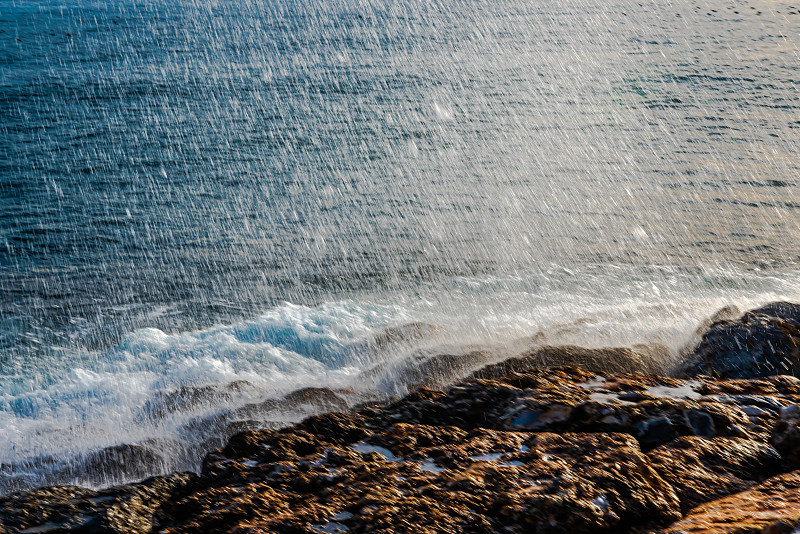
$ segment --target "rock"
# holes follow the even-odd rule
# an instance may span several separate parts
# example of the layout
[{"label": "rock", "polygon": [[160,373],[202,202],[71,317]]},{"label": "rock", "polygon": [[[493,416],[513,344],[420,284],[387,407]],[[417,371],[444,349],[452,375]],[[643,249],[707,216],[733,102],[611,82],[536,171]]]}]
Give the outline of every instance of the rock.
[{"label": "rock", "polygon": [[676,491],[680,499],[682,512],[686,513],[692,508],[708,501],[745,490],[753,485],[778,472],[781,459],[777,451],[767,444],[738,438],[719,438],[709,439],[691,436],[686,436],[672,441],[649,452],[648,455],[654,468]]},{"label": "rock", "polygon": [[657,444],[667,442],[679,436],[669,418],[665,416],[661,416],[646,420],[636,424],[632,425],[639,440],[645,444],[651,446]]},{"label": "rock", "polygon": [[721,378],[754,378],[775,375],[787,375],[800,376],[800,305],[784,302],[776,302],[746,313],[737,320],[721,320],[712,324],[692,353],[677,371],[678,376],[691,377],[703,374]]},{"label": "rock", "polygon": [[[750,419],[740,408],[719,403],[708,403],[699,398],[695,400],[688,400],[641,395],[633,396],[620,392],[615,395],[595,389],[588,397],[576,400],[567,397],[559,403],[521,394],[506,414],[500,417],[498,422],[501,427],[510,430],[555,431],[625,432],[636,437],[644,449],[648,450],[680,436],[741,436],[746,434],[753,438],[762,437],[766,439],[764,432],[749,429]],[[621,396],[632,400],[617,400]]]},{"label": "rock", "polygon": [[729,305],[723,307],[707,318],[702,321],[696,328],[687,344],[682,347],[679,351],[681,357],[685,358],[693,352],[695,347],[701,340],[703,335],[714,323],[726,320],[733,320],[740,316],[743,311],[738,307],[734,305]]},{"label": "rock", "polygon": [[184,386],[172,391],[162,391],[158,392],[146,402],[142,410],[142,418],[158,420],[176,412],[189,411],[212,406],[229,399],[234,395],[246,390],[254,391],[255,387],[249,382],[242,380],[237,380],[222,386],[211,385],[191,386]]},{"label": "rock", "polygon": [[493,360],[497,357],[489,351],[476,350],[465,353],[428,353],[424,351],[417,351],[397,364],[383,369],[384,376],[379,383],[380,389],[390,391],[414,390],[423,387],[442,387],[446,385]]},{"label": "rock", "polygon": [[592,532],[639,525],[662,524],[679,518],[678,499],[671,486],[656,473],[632,437],[620,434],[534,434],[477,429],[469,432],[458,428],[399,423],[354,444],[313,449],[304,457],[287,453],[275,457],[264,452],[278,446],[278,435],[265,436],[273,448],[247,451],[251,456],[224,459],[223,472],[205,475],[209,486],[183,499],[168,513],[176,521],[163,532],[192,533],[245,529],[284,532],[323,527],[336,522],[355,532],[399,532],[414,524],[414,532]]},{"label": "rock", "polygon": [[385,328],[375,336],[369,343],[377,350],[384,351],[395,347],[399,345],[407,345],[419,340],[430,338],[440,335],[444,332],[443,328],[430,324],[418,322],[414,322],[397,326]]},{"label": "rock", "polygon": [[294,428],[305,431],[320,437],[334,444],[341,445],[352,443],[362,439],[371,433],[365,426],[366,422],[365,418],[356,414],[335,413],[335,412],[307,418]]},{"label": "rock", "polygon": [[699,386],[698,391],[707,396],[714,395],[742,396],[751,395],[758,397],[767,398],[778,396],[800,395],[800,378],[787,375],[777,375],[768,377],[753,379],[732,379],[711,381],[707,380]]},{"label": "rock", "polygon": [[289,394],[285,395],[282,402],[289,407],[296,409],[305,407],[317,410],[342,410],[348,408],[348,403],[333,391],[327,388],[308,387],[290,392]]},{"label": "rock", "polygon": [[523,532],[593,532],[601,530],[615,530],[638,525],[663,522],[678,516],[678,500],[673,488],[652,469],[633,438],[623,434],[568,434],[560,435],[540,433],[525,441],[528,451],[507,457],[512,462],[516,459],[524,463],[523,479],[533,479],[533,486],[504,491],[500,499],[506,506],[500,510],[503,517],[508,517],[511,525],[520,525]]},{"label": "rock", "polygon": [[685,518],[660,531],[660,534],[770,534],[793,533],[800,524],[800,472],[796,471],[774,477],[746,491],[704,504],[690,511]]},{"label": "rock", "polygon": [[[118,503],[126,522],[163,533],[206,534],[213,532],[392,532],[541,533],[638,532],[666,527],[688,512],[687,521],[709,505],[761,488],[771,519],[791,521],[792,517],[766,498],[779,493],[778,487],[765,487],[762,479],[798,463],[800,379],[784,376],[750,379],[680,379],[667,376],[597,373],[576,367],[528,368],[533,360],[516,360],[506,367],[492,366],[445,390],[423,388],[393,403],[352,408],[336,399],[349,399],[350,393],[311,388],[290,394],[287,404],[343,407],[350,411],[312,416],[291,427],[240,432],[204,458],[200,479],[165,498],[147,495],[148,481],[96,492],[73,487],[39,490],[46,493],[17,494],[0,501],[0,526],[13,533],[23,526],[46,531],[116,532],[128,527],[111,524]],[[97,453],[96,468],[158,460],[144,450],[122,448]],[[199,420],[195,432],[207,428]],[[750,506],[745,496],[740,509]]]},{"label": "rock", "polygon": [[569,345],[564,346],[547,346],[532,350],[520,357],[506,360],[497,364],[486,367],[473,375],[480,378],[491,378],[529,369],[535,368],[544,369],[556,367],[575,366],[591,372],[626,373],[640,373],[647,374],[664,372],[664,362],[652,351],[640,352],[626,347],[593,349]]},{"label": "rock", "polygon": [[794,404],[786,407],[781,410],[779,419],[774,428],[772,434],[770,441],[781,454],[788,469],[796,469],[800,468],[800,405]]},{"label": "rock", "polygon": [[166,461],[158,452],[145,445],[135,444],[121,444],[104,448],[90,453],[75,465],[71,467],[70,471],[75,478],[93,485],[107,485],[116,481],[132,480],[139,479],[150,474],[166,471]]},{"label": "rock", "polygon": [[50,487],[0,498],[0,531],[50,533],[78,532],[88,534],[147,534],[155,528],[161,518],[157,517],[158,510],[163,504],[180,496],[188,490],[197,479],[196,475],[189,473],[179,473],[164,477],[154,477],[137,484],[116,487],[98,491],[72,486]]}]

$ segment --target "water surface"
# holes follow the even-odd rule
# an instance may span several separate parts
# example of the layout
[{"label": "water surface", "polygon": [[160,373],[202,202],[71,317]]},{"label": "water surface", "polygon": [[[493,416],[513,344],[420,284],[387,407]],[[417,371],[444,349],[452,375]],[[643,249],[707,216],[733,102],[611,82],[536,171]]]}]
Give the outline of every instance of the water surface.
[{"label": "water surface", "polygon": [[[644,3],[626,0],[573,2],[294,2],[37,2],[0,0],[0,437],[1,491],[55,481],[90,482],[76,466],[95,450],[124,443],[146,444],[165,458],[152,471],[196,467],[199,452],[171,454],[184,446],[197,448],[217,428],[194,423],[257,402],[309,385],[400,395],[406,386],[397,366],[416,354],[484,350],[512,354],[521,340],[598,346],[658,343],[674,358],[702,320],[725,305],[747,308],[773,299],[800,299],[800,159],[800,11],[791,1]],[[388,352],[369,342],[384,328],[418,322],[436,326],[435,335],[412,335]],[[224,390],[156,417],[152,407],[177,391],[209,387]],[[110,471],[104,482],[126,479]]]}]

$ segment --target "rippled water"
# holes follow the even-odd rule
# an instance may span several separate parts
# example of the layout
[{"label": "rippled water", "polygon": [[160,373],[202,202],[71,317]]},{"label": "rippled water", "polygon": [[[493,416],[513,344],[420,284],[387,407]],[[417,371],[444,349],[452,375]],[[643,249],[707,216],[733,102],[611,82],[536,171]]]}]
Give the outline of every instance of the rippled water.
[{"label": "rippled water", "polygon": [[[488,351],[499,357],[515,352],[518,340],[598,346],[658,343],[674,358],[701,321],[726,304],[745,307],[778,298],[800,300],[800,5],[790,1],[645,3],[634,2],[312,2],[65,2],[58,4],[0,0],[0,470],[0,491],[53,481],[114,482],[126,474],[87,479],[76,466],[92,451],[122,443],[146,444],[166,458],[151,471],[197,466],[197,452],[170,457],[174,445],[195,447],[218,427],[198,431],[192,422],[224,413],[227,423],[242,419],[241,407],[309,385],[397,395],[405,390],[401,363],[425,353]],[[151,407],[171,393],[204,386],[225,390],[156,418]],[[387,328],[410,323],[431,324],[433,335],[406,332],[388,353],[373,342]],[[268,418],[261,410],[248,425]]]}]

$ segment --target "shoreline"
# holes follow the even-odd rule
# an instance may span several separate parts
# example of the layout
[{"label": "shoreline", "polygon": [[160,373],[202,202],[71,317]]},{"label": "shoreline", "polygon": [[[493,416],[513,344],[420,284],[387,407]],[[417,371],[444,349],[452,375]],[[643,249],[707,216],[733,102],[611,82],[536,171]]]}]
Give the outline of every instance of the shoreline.
[{"label": "shoreline", "polygon": [[[800,306],[777,302],[745,314],[739,319],[713,322],[675,377],[627,374],[617,369],[595,372],[585,367],[613,364],[614,352],[586,349],[573,355],[572,367],[542,368],[547,361],[535,354],[486,366],[467,379],[441,390],[424,388],[392,403],[314,416],[284,430],[249,430],[233,436],[225,447],[207,454],[200,475],[178,473],[96,491],[72,486],[51,487],[0,497],[0,532],[367,532],[657,532],[760,532],[769,527],[786,533],[800,525],[800,508],[796,495],[800,482],[800,378],[773,372],[777,365],[796,363],[800,341]],[[771,503],[766,509],[753,508],[760,501]],[[800,375],[800,365],[788,370]]]}]

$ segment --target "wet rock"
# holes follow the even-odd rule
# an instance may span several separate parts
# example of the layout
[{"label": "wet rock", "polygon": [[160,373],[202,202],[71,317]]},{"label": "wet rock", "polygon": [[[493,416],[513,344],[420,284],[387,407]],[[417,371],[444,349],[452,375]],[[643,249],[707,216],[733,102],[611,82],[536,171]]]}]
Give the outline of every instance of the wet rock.
[{"label": "wet rock", "polygon": [[692,435],[707,436],[740,436],[761,437],[765,440],[767,436],[745,426],[750,422],[747,415],[737,407],[714,403],[666,398],[641,397],[638,401],[615,401],[615,396],[608,397],[606,393],[601,393],[601,400],[595,400],[591,397],[568,403],[543,402],[521,396],[514,407],[498,422],[508,430],[556,431],[625,432],[636,437],[644,449],[648,450],[680,436]]},{"label": "wet rock", "polygon": [[309,417],[295,427],[296,429],[306,431],[312,434],[323,438],[329,442],[339,445],[348,444],[361,440],[372,432],[366,428],[366,421],[364,417],[357,414],[335,413],[331,413]]},{"label": "wet rock", "polygon": [[89,453],[83,460],[69,468],[75,478],[92,485],[107,485],[116,481],[141,479],[149,474],[166,471],[166,462],[162,455],[146,445],[132,444],[120,444]]},{"label": "wet rock", "polygon": [[754,378],[775,375],[800,375],[800,305],[784,302],[776,302],[746,313],[738,320],[722,320],[712,324],[692,353],[677,371],[677,375],[689,377],[702,374],[722,378]]},{"label": "wet rock", "polygon": [[649,452],[648,456],[654,468],[678,493],[683,514],[700,504],[734,493],[740,492],[778,472],[781,460],[777,451],[767,444],[738,438],[720,438],[708,439],[700,437],[688,436],[672,441]]},{"label": "wet rock", "polygon": [[189,473],[179,473],[164,477],[154,477],[137,484],[116,487],[98,491],[72,486],[50,487],[0,498],[0,531],[14,532],[61,533],[70,532],[92,534],[145,534],[151,532],[159,523],[158,510],[166,502],[176,499],[188,491],[196,480],[196,475]]},{"label": "wet rock", "polygon": [[660,531],[660,534],[735,534],[793,533],[800,524],[800,472],[793,472],[774,477],[746,491],[707,503],[691,510],[685,518]]},{"label": "wet rock", "polygon": [[782,408],[778,421],[773,429],[772,435],[770,441],[781,454],[788,469],[796,469],[800,468],[800,405],[795,404]]},{"label": "wet rock", "polygon": [[507,420],[507,428],[517,430],[534,430],[538,431],[548,429],[552,431],[559,430],[565,428],[570,420],[576,405],[563,404],[559,403],[549,404],[543,404],[534,402],[525,404],[521,409],[515,409]]},{"label": "wet rock", "polygon": [[172,391],[158,392],[146,402],[142,410],[142,417],[157,420],[176,412],[196,410],[203,407],[209,407],[229,399],[235,394],[256,388],[250,383],[243,380],[238,380],[222,386],[211,385],[195,386],[184,386]]},{"label": "wet rock", "polygon": [[665,416],[661,416],[643,421],[632,426],[635,431],[638,438],[643,444],[651,446],[657,444],[667,442],[679,436],[669,418]]},{"label": "wet rock", "polygon": [[503,362],[487,367],[478,372],[473,376],[483,378],[490,378],[534,368],[544,369],[556,367],[575,366],[593,372],[622,373],[658,373],[664,371],[664,362],[655,354],[649,351],[645,352],[640,352],[625,347],[592,349],[576,346],[566,345],[564,346],[547,346],[535,349],[520,357],[508,359]]},{"label": "wet rock", "polygon": [[506,500],[506,507],[500,510],[502,515],[508,516],[512,523],[523,526],[522,531],[553,532],[580,532],[616,529],[655,522],[662,522],[678,516],[678,501],[673,489],[650,466],[635,440],[624,434],[569,434],[559,435],[539,433],[525,442],[529,450],[511,457],[524,463],[527,477],[533,478],[533,486],[506,493],[501,499]]},{"label": "wet rock", "polygon": [[[222,469],[228,472],[207,476],[209,486],[179,501],[169,512],[174,521],[164,532],[193,533],[253,528],[276,532],[306,531],[335,522],[354,532],[405,532],[411,524],[416,532],[597,532],[637,525],[663,524],[678,518],[678,500],[672,488],[652,469],[633,438],[619,434],[536,434],[477,429],[468,432],[460,428],[399,423],[356,443],[313,450],[306,456],[284,455],[265,461],[264,450],[238,449],[252,454],[248,457],[228,458]],[[279,436],[271,435],[264,438],[275,447]],[[232,470],[237,472],[237,484],[230,484]]]},{"label": "wet rock", "polygon": [[418,340],[434,337],[443,333],[443,328],[430,324],[418,322],[414,322],[393,327],[388,327],[384,329],[371,340],[371,345],[380,350],[386,350],[401,344],[409,344]]},{"label": "wet rock", "polygon": [[753,395],[763,397],[785,396],[800,395],[800,378],[787,375],[777,375],[768,377],[753,379],[732,379],[711,381],[707,380],[697,389],[704,395],[727,395],[732,396]]},{"label": "wet rock", "polygon": [[328,388],[320,388],[310,387],[294,391],[284,396],[283,402],[290,407],[295,408],[306,406],[318,410],[324,410],[329,411],[346,409],[349,405],[344,399]]},{"label": "wet rock", "polygon": [[395,366],[383,370],[385,376],[380,385],[381,389],[387,390],[414,389],[421,387],[441,387],[453,382],[455,378],[462,377],[496,358],[491,352],[479,350],[462,353],[430,353],[419,351],[413,354]]},{"label": "wet rock", "polygon": [[694,435],[705,437],[713,437],[716,433],[715,425],[713,419],[709,414],[699,410],[685,410],[684,415],[687,426],[692,430]]},{"label": "wet rock", "polygon": [[686,358],[691,354],[706,332],[713,324],[722,321],[733,320],[742,315],[743,311],[738,307],[734,305],[728,305],[720,309],[710,316],[700,322],[690,339],[679,351],[681,357]]},{"label": "wet rock", "polygon": [[[797,462],[800,379],[784,376],[753,379],[689,380],[653,375],[594,373],[578,367],[529,368],[530,361],[517,360],[508,367],[492,366],[445,390],[422,388],[395,402],[349,408],[349,393],[311,388],[290,394],[286,405],[334,405],[350,411],[313,416],[292,427],[243,431],[231,437],[226,446],[206,455],[197,485],[159,504],[150,521],[159,532],[193,534],[216,532],[408,532],[575,532],[636,532],[665,527],[687,512],[692,516],[705,501],[745,490]],[[36,501],[47,517],[61,517],[55,525],[92,531],[82,522],[110,516],[76,504],[96,497],[97,493],[73,488],[64,491],[76,497]],[[107,453],[124,465],[127,452]],[[128,462],[154,460],[133,454]],[[105,500],[96,502],[97,510],[106,510]]]},{"label": "wet rock", "polygon": [[737,395],[721,395],[714,397],[709,397],[708,400],[725,404],[730,404],[742,407],[748,407],[757,408],[772,415],[776,415],[780,413],[785,405],[778,399],[774,397],[765,395],[739,394]]}]

